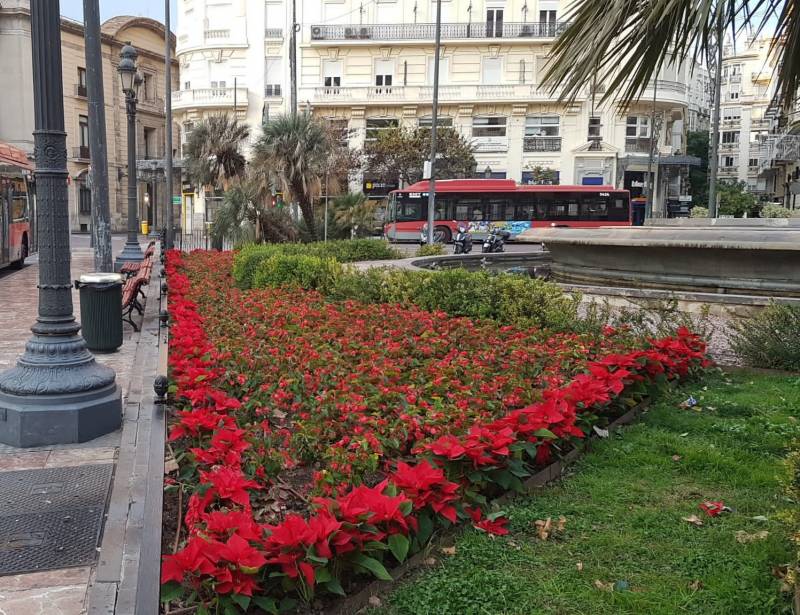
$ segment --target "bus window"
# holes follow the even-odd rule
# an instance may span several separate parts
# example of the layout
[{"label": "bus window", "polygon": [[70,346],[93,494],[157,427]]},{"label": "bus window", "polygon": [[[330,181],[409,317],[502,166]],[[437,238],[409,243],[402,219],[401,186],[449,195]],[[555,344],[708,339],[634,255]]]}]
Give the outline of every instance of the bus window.
[{"label": "bus window", "polygon": [[532,197],[525,196],[525,202],[518,202],[516,206],[514,220],[523,221],[527,220],[531,221],[536,218],[535,203]]},{"label": "bus window", "polygon": [[[434,220],[443,220],[447,219],[446,213],[447,203],[445,200],[441,200],[437,198],[434,205]],[[427,213],[427,207],[426,210]]]},{"label": "bus window", "polygon": [[14,195],[11,202],[11,208],[10,217],[11,221],[19,220],[23,220],[27,218],[27,199],[25,195]]},{"label": "bus window", "polygon": [[460,221],[466,221],[470,219],[470,209],[468,204],[463,201],[458,201],[455,205],[455,212],[453,218]]},{"label": "bus window", "polygon": [[581,203],[581,209],[580,216],[581,220],[587,220],[591,221],[602,220],[608,220],[608,203],[609,197],[592,194],[584,194]]},{"label": "bus window", "polygon": [[391,194],[389,198],[388,207],[387,222],[395,222],[396,220],[397,194]]},{"label": "bus window", "polygon": [[464,219],[471,221],[485,221],[484,204],[480,199],[460,199],[459,205],[466,208],[467,212],[467,217]]},{"label": "bus window", "polygon": [[403,198],[398,201],[396,219],[398,222],[411,221],[418,221],[423,219],[423,204],[421,198]]},{"label": "bus window", "polygon": [[[513,218],[506,218],[507,209],[509,205],[509,199],[489,199],[487,203],[488,207],[488,220],[495,221],[500,221]],[[512,215],[513,213],[513,206],[512,208]]]},{"label": "bus window", "polygon": [[628,221],[630,218],[630,209],[628,199],[625,195],[612,194],[610,200],[607,219],[610,221]]}]

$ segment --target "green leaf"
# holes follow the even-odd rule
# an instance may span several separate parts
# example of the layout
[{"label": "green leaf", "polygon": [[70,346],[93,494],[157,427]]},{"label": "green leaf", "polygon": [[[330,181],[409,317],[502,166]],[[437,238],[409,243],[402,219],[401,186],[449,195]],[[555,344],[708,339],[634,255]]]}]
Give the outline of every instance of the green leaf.
[{"label": "green leaf", "polygon": [[540,438],[544,438],[555,439],[557,436],[551,431],[545,428],[541,428],[543,429],[536,430],[533,435]]},{"label": "green leaf", "polygon": [[160,602],[167,603],[180,597],[183,593],[183,589],[182,585],[174,581],[168,583],[161,586]]},{"label": "green leaf", "polygon": [[232,594],[231,597],[234,602],[238,605],[245,611],[246,611],[250,604],[251,600],[249,596],[238,594]]},{"label": "green leaf", "polygon": [[385,543],[378,541],[370,541],[364,544],[365,550],[376,551],[386,551],[389,547]]},{"label": "green leaf", "polygon": [[419,530],[417,535],[421,546],[426,544],[433,532],[434,526],[432,520],[428,514],[423,514],[419,516],[418,522]]},{"label": "green leaf", "polygon": [[254,596],[251,601],[257,606],[272,615],[279,615],[279,611],[277,601],[273,598],[265,596]]},{"label": "green leaf", "polygon": [[346,596],[345,592],[338,579],[333,578],[321,585],[329,592],[342,596]]},{"label": "green leaf", "polygon": [[297,600],[289,597],[284,597],[281,601],[279,605],[279,612],[285,612],[294,609],[297,604]]},{"label": "green leaf", "polygon": [[391,534],[388,539],[389,548],[396,559],[401,563],[404,561],[408,553],[410,544],[408,538],[401,534]]},{"label": "green leaf", "polygon": [[209,611],[205,605],[201,604],[197,606],[196,615],[210,615]]},{"label": "green leaf", "polygon": [[381,562],[371,557],[362,554],[358,554],[353,559],[354,564],[372,573],[377,579],[388,581],[392,581],[393,579]]},{"label": "green leaf", "polygon": [[332,578],[331,573],[326,566],[315,570],[315,578],[316,582],[321,583],[329,582]]},{"label": "green leaf", "polygon": [[413,504],[410,500],[402,502],[399,509],[403,516],[408,516],[412,512],[413,508]]}]

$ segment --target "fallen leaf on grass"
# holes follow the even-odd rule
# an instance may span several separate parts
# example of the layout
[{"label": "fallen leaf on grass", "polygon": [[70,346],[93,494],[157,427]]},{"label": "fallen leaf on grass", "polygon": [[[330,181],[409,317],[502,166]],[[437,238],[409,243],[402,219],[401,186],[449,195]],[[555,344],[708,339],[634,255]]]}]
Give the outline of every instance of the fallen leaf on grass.
[{"label": "fallen leaf on grass", "polygon": [[579,562],[576,563],[576,567],[579,572],[582,572],[583,570],[583,563],[579,561]]},{"label": "fallen leaf on grass", "polygon": [[169,474],[173,472],[178,472],[179,468],[178,462],[174,458],[170,458],[165,461],[164,468],[164,473]]},{"label": "fallen leaf on grass", "polygon": [[767,517],[762,515],[758,515],[758,516],[751,517],[751,519],[757,521],[761,522],[765,522],[769,520],[768,519]]},{"label": "fallen leaf on grass", "polygon": [[369,604],[374,607],[378,607],[382,606],[382,602],[379,597],[375,596],[370,596],[368,600]]},{"label": "fallen leaf on grass", "polygon": [[769,536],[769,531],[764,530],[750,534],[744,531],[740,530],[735,533],[736,541],[742,544],[745,544],[765,539]]},{"label": "fallen leaf on grass", "polygon": [[425,558],[424,562],[426,565],[431,566],[435,565],[437,562],[436,558],[430,557],[426,559]]},{"label": "fallen leaf on grass", "polygon": [[450,547],[445,547],[441,548],[441,551],[444,555],[453,556],[456,554],[456,549],[455,545]]},{"label": "fallen leaf on grass", "polygon": [[596,426],[593,427],[593,428],[596,434],[601,438],[608,438],[609,436],[609,430],[600,428]]},{"label": "fallen leaf on grass", "polygon": [[702,590],[704,586],[701,580],[695,580],[690,583],[689,584],[689,589],[693,591],[697,591]]},{"label": "fallen leaf on grass", "polygon": [[540,540],[546,541],[550,535],[551,530],[552,526],[552,522],[550,516],[545,520],[535,520],[535,526],[537,530],[537,534]]},{"label": "fallen leaf on grass", "polygon": [[555,531],[558,532],[563,532],[565,531],[566,519],[564,516],[559,516],[556,526]]},{"label": "fallen leaf on grass", "polygon": [[700,518],[695,515],[692,515],[688,517],[683,517],[682,520],[683,520],[698,527],[699,527],[703,526],[703,522]]},{"label": "fallen leaf on grass", "polygon": [[678,437],[687,437],[689,434],[689,432],[685,432],[679,435],[681,436]]},{"label": "fallen leaf on grass", "polygon": [[614,582],[604,582],[600,580],[595,580],[594,585],[597,589],[601,591],[612,592],[614,589]]},{"label": "fallen leaf on grass", "polygon": [[683,458],[679,455],[673,455],[671,459],[672,459],[673,462],[678,462]]}]

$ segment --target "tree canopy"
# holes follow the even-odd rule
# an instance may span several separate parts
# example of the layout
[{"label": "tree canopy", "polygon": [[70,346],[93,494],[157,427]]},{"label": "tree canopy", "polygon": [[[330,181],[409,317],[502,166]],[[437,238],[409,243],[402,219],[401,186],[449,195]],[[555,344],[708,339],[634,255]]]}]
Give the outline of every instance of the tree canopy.
[{"label": "tree canopy", "polygon": [[199,186],[211,186],[215,188],[227,188],[233,178],[241,177],[245,171],[246,161],[242,148],[250,134],[248,126],[224,115],[209,117],[196,126],[190,134],[184,150],[188,177]]}]

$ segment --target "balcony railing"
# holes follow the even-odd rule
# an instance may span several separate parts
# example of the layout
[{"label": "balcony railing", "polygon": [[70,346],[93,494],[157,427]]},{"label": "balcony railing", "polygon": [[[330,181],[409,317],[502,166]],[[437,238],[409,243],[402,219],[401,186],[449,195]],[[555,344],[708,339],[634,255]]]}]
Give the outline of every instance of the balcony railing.
[{"label": "balcony railing", "polygon": [[193,107],[232,107],[235,103],[238,108],[246,108],[248,104],[246,87],[227,87],[223,88],[202,88],[176,91],[172,93],[172,102],[173,108],[178,109]]},{"label": "balcony railing", "polygon": [[649,137],[640,137],[632,138],[628,137],[625,141],[625,150],[630,153],[651,154],[651,148],[654,144]]},{"label": "balcony railing", "polygon": [[230,38],[230,29],[210,29],[209,30],[205,30],[204,35],[205,40],[213,40],[226,39]]},{"label": "balcony railing", "polygon": [[[304,89],[301,99],[308,99],[313,103],[344,104],[379,101],[390,102],[422,102],[432,100],[433,90],[432,86],[326,86]],[[540,90],[537,84],[501,85],[445,85],[439,87],[439,101],[444,103],[473,101],[546,101],[553,100],[555,96]]]},{"label": "balcony railing", "polygon": [[90,160],[90,150],[89,146],[82,145],[73,148],[73,158],[80,160]]},{"label": "balcony railing", "polygon": [[282,28],[265,28],[265,39],[283,39],[283,32]]},{"label": "balcony railing", "polygon": [[[441,40],[466,39],[552,39],[560,35],[568,26],[568,22],[536,22],[528,23],[512,22],[490,23],[479,22],[475,23],[441,23]],[[402,24],[350,25],[311,25],[311,41],[378,40],[435,40],[435,23]]]},{"label": "balcony railing", "polygon": [[525,136],[523,143],[523,152],[561,152],[561,137],[551,136]]},{"label": "balcony railing", "polygon": [[87,96],[87,85],[75,84],[75,88],[74,90],[75,96],[86,98]]},{"label": "balcony railing", "polygon": [[731,151],[738,150],[739,148],[739,142],[735,142],[731,143],[730,142],[726,143],[720,143],[719,146],[720,151]]}]

